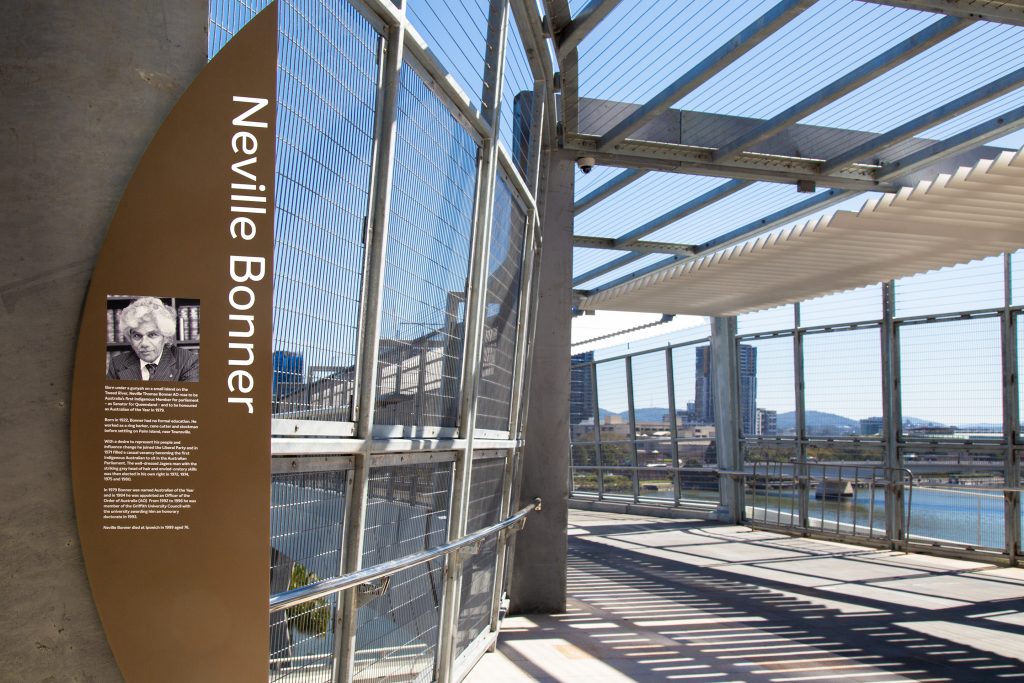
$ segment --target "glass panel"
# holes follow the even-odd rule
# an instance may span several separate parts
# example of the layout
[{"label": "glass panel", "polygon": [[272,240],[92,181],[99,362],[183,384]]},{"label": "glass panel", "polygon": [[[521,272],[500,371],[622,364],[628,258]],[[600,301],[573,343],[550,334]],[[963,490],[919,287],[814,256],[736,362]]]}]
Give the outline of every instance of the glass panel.
[{"label": "glass panel", "polygon": [[999,319],[994,317],[899,326],[903,433],[907,438],[948,439],[994,439],[1002,436],[1002,381]]},{"label": "glass panel", "polygon": [[457,423],[467,277],[475,195],[477,145],[409,64],[402,67],[398,101],[397,140],[392,201],[381,316],[381,336],[376,423],[452,427]]},{"label": "glass panel", "polygon": [[484,329],[483,352],[479,391],[477,426],[483,429],[508,431],[509,425],[513,378],[515,367],[524,238],[526,229],[526,215],[504,178],[499,177],[495,189],[492,236],[490,250],[486,316]]},{"label": "glass panel", "polygon": [[997,256],[901,279],[895,282],[896,317],[907,317],[1002,307],[1004,302],[1003,256]]},{"label": "glass panel", "polygon": [[880,330],[875,328],[829,333],[810,334],[803,337],[804,357],[805,419],[807,436],[856,436],[877,434],[881,431],[882,397]]},{"label": "glass panel", "polygon": [[274,274],[273,411],[278,417],[350,421],[363,257],[363,221],[367,211],[374,128],[374,112],[377,87],[377,34],[362,16],[346,3],[291,0],[280,5]]}]

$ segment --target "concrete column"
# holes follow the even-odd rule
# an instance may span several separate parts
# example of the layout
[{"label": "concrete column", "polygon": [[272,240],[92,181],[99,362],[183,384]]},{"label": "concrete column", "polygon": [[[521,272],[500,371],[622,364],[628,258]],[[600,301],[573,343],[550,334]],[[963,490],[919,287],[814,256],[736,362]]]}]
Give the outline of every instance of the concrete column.
[{"label": "concrete column", "polygon": [[531,514],[524,530],[517,534],[510,594],[511,610],[516,613],[550,613],[564,611],[566,602],[566,570],[568,497],[571,316],[572,243],[574,171],[574,159],[556,151],[547,153],[546,173],[541,176],[541,225],[543,244],[538,282],[539,296],[526,427],[520,505],[525,505],[535,497],[543,498],[543,511]]},{"label": "concrete column", "polygon": [[81,1],[40,0],[29,3],[8,3],[0,29],[0,93],[0,143],[5,158],[0,173],[4,209],[0,214],[3,247],[0,251],[0,386],[0,428],[3,434],[4,477],[0,478],[0,551],[4,567],[0,591],[1,679],[15,681],[121,681],[98,619],[84,571],[72,505],[68,426],[72,363],[82,303],[93,264],[123,190],[150,139],[175,102],[206,62],[208,9],[205,0]]},{"label": "concrete column", "polygon": [[[711,340],[713,397],[715,409],[716,445],[717,464],[719,469],[726,472],[740,472],[744,466],[739,438],[740,428],[739,372],[736,340],[737,322],[735,316],[724,317],[712,317],[711,322]],[[743,519],[744,500],[742,479],[722,473],[719,478],[720,494],[720,505],[716,513],[719,520],[731,523],[740,523]]]}]

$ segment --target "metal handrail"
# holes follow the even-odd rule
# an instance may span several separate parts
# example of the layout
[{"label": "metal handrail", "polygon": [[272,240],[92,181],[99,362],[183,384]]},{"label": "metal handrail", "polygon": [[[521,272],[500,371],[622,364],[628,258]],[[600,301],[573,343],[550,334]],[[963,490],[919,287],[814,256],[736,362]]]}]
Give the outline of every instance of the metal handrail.
[{"label": "metal handrail", "polygon": [[388,577],[399,571],[419,565],[477,543],[481,543],[486,538],[521,522],[525,523],[525,518],[530,512],[541,510],[542,500],[536,497],[532,503],[500,522],[467,535],[460,539],[403,557],[366,568],[338,577],[318,581],[307,585],[271,595],[268,609],[272,613],[325,596],[354,588],[378,579]]}]

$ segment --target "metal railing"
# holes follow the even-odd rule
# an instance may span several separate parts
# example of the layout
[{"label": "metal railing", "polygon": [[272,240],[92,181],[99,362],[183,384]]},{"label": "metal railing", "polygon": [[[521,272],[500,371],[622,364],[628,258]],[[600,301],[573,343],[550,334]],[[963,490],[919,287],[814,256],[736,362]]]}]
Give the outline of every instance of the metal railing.
[{"label": "metal railing", "polygon": [[914,482],[914,475],[909,469],[862,463],[805,463],[769,461],[748,463],[744,476],[749,520],[763,524],[834,534],[841,537],[887,538],[885,495],[902,496],[902,518],[898,535],[906,547],[911,522]]},{"label": "metal railing", "polygon": [[[542,510],[542,501],[537,497],[532,503],[500,522],[467,535],[458,540],[447,543],[338,577],[322,580],[272,595],[269,604],[270,614],[275,612],[333,594],[356,588],[364,595],[376,597],[385,593],[391,576],[402,570],[417,566],[474,545],[479,546],[489,537],[506,530],[513,533],[523,528],[528,513]],[[379,584],[371,583],[380,580]]]}]

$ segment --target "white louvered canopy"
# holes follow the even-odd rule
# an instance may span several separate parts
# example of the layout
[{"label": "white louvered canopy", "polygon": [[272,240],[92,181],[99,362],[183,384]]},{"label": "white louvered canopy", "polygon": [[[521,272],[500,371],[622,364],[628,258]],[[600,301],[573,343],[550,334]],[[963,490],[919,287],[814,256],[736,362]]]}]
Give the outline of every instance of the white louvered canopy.
[{"label": "white louvered canopy", "polygon": [[706,315],[732,315],[825,295],[1024,248],[1024,151],[1002,153],[995,160],[982,160],[972,167],[962,167],[953,175],[944,174],[931,181],[868,201],[859,212],[841,211],[707,255],[667,267],[584,298],[579,306],[584,309]]}]

